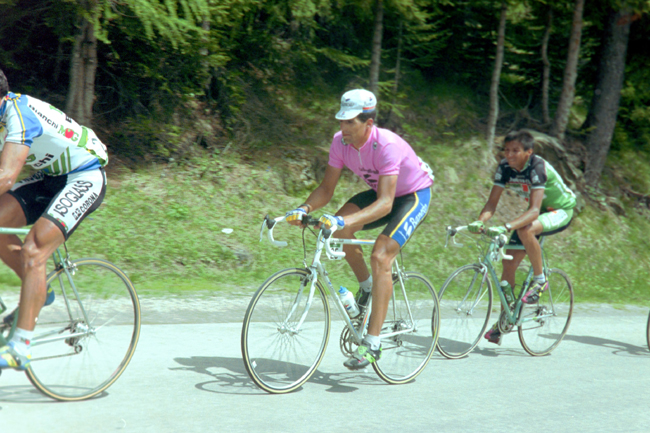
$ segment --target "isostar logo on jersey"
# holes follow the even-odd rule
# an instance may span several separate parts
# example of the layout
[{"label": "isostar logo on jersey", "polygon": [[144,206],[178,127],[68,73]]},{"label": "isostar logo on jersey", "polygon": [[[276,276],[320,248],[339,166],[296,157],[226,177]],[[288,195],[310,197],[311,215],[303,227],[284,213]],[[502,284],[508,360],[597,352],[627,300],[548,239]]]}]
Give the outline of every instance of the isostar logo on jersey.
[{"label": "isostar logo on jersey", "polygon": [[88,181],[76,181],[68,191],[60,197],[52,209],[52,211],[58,213],[61,217],[65,217],[72,208],[75,208],[73,215],[76,221],[97,199],[98,195],[94,192],[89,196],[80,205],[76,204],[81,201],[89,190],[93,187],[93,183]]}]

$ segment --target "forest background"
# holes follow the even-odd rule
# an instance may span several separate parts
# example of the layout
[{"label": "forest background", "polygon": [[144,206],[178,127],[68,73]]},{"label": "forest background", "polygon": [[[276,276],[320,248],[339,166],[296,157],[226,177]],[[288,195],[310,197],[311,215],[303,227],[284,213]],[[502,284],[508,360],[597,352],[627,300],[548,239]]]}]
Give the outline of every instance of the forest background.
[{"label": "forest background", "polygon": [[[434,204],[427,220],[404,251],[407,268],[424,272],[438,288],[455,267],[476,260],[473,248],[445,248],[444,226],[474,221],[489,194],[503,136],[514,129],[529,128],[539,137],[537,151],[557,168],[579,198],[578,212],[570,229],[548,240],[551,263],[570,273],[578,302],[648,303],[650,195],[650,1],[457,0],[0,0],[0,66],[7,76],[12,92],[30,94],[63,109],[80,123],[93,127],[109,149],[109,190],[103,205],[83,224],[68,243],[75,256],[104,256],[127,270],[142,295],[249,295],[272,271],[303,264],[301,230],[278,227],[276,237],[290,241],[284,250],[259,241],[259,227],[264,214],[280,215],[300,204],[320,181],[326,165],[331,137],[339,128],[334,116],[342,93],[358,86],[373,90],[379,97],[379,125],[400,133],[435,172]],[[366,185],[346,172],[327,211],[332,212]],[[497,224],[523,211],[526,203],[508,195],[493,220]],[[343,285],[355,286],[351,273],[340,261],[332,268]],[[5,268],[0,271],[0,285],[13,292],[20,281]]]}]

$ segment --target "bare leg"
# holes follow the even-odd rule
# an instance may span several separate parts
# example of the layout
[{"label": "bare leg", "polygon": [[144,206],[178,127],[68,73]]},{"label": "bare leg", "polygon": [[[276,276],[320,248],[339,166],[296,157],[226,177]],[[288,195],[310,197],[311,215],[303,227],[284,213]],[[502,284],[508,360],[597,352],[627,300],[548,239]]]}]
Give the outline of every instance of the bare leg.
[{"label": "bare leg", "polygon": [[23,277],[21,290],[19,315],[17,326],[31,332],[35,326],[35,320],[45,301],[46,295],[46,266],[48,258],[64,241],[63,233],[53,222],[41,217],[34,225],[27,236],[20,255],[22,263],[22,273]]},{"label": "bare leg", "polygon": [[543,227],[539,221],[540,220],[536,220],[527,226],[517,230],[520,239],[525,248],[534,271],[534,275],[539,275],[543,273],[543,268],[541,248],[537,239],[535,236],[543,232]]},{"label": "bare leg", "polygon": [[515,274],[516,270],[526,255],[526,251],[522,250],[506,250],[506,254],[511,256],[514,258],[511,260],[502,260],[503,270],[501,278],[501,281],[507,281],[513,289],[515,285]]},{"label": "bare leg", "polygon": [[[367,265],[363,256],[363,251],[360,245],[344,245],[342,250],[346,253],[345,258],[359,282],[367,280],[370,275]],[[346,225],[343,229],[336,232],[336,237],[347,239],[355,239],[355,233],[361,229],[361,226],[350,226]],[[336,216],[345,216],[359,211],[360,209],[357,205],[350,203],[346,203],[336,214]]]},{"label": "bare leg", "polygon": [[[17,235],[0,235],[0,259],[16,273],[21,280],[23,279],[23,268],[20,256],[20,251],[22,247],[22,241]],[[5,227],[11,227],[18,228],[26,225],[26,221],[24,213],[18,201],[12,195],[5,194],[0,197],[0,226]]]},{"label": "bare leg", "polygon": [[371,257],[371,264],[373,276],[372,299],[372,312],[368,329],[368,335],[379,336],[385,319],[387,314],[388,306],[393,289],[392,276],[392,265],[400,249],[399,243],[385,235],[380,234],[376,242]]}]

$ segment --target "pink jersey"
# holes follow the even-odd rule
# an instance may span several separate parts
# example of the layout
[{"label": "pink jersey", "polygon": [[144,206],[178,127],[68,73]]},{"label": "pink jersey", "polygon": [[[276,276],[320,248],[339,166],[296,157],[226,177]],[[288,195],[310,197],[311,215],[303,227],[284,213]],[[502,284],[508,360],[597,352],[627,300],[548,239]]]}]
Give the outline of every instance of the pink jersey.
[{"label": "pink jersey", "polygon": [[329,165],[340,169],[346,166],[365,181],[372,189],[377,190],[379,176],[388,175],[398,175],[395,197],[398,197],[412,193],[433,185],[433,175],[428,165],[420,160],[408,143],[396,134],[388,130],[373,126],[369,139],[358,152],[354,147],[343,142],[341,130],[335,134],[330,148]]}]

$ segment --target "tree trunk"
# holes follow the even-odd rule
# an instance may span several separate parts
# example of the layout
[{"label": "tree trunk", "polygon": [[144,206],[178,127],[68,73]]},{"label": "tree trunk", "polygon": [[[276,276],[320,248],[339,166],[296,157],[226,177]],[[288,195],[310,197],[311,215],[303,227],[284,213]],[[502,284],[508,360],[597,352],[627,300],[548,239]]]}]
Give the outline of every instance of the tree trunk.
[{"label": "tree trunk", "polygon": [[198,53],[206,59],[201,62],[206,77],[203,86],[205,94],[209,95],[212,78],[211,69],[207,56],[210,54],[208,46],[209,48],[210,17],[208,16],[203,18],[202,25],[202,29],[206,32],[202,40],[202,45]]},{"label": "tree trunk", "polygon": [[377,0],[375,15],[374,30],[372,45],[372,49],[370,69],[370,89],[378,99],[378,87],[381,56],[381,49],[383,29],[383,0]]},{"label": "tree trunk", "polygon": [[403,40],[403,22],[401,19],[399,25],[398,40],[398,44],[396,57],[395,74],[393,92],[393,101],[394,103],[398,92],[399,83],[400,75],[401,59],[401,55]]},{"label": "tree trunk", "polygon": [[507,4],[502,1],[500,17],[497,39],[497,49],[490,90],[490,105],[488,118],[487,133],[486,138],[489,146],[492,146],[494,142],[497,119],[498,119],[499,109],[498,91],[503,61],[504,53],[505,31],[506,24]]},{"label": "tree trunk", "polygon": [[562,140],[564,137],[569,118],[571,107],[573,103],[575,92],[575,84],[577,76],[577,66],[579,57],[581,34],[583,24],[582,21],[584,5],[584,0],[576,0],[574,12],[566,66],[563,79],[563,87],[551,130],[551,134]]},{"label": "tree trunk", "polygon": [[590,109],[582,128],[587,132],[586,144],[587,152],[585,171],[585,180],[587,185],[597,188],[610,146],[616,122],[620,99],[620,94],[623,84],[627,49],[631,24],[633,17],[630,10],[624,9],[619,11],[610,11],[608,15],[608,21],[602,37],[598,74]]},{"label": "tree trunk", "polygon": [[82,19],[80,31],[75,38],[71,60],[70,73],[70,81],[66,103],[66,113],[79,123],[90,127],[92,123],[92,109],[95,97],[94,90],[94,85],[97,66],[97,40],[95,36],[93,24],[82,17]]},{"label": "tree trunk", "polygon": [[542,93],[542,105],[543,121],[547,126],[551,121],[549,113],[549,94],[550,72],[550,62],[548,58],[548,44],[552,30],[553,10],[551,6],[548,6],[547,21],[541,47],[541,57],[543,64]]}]

